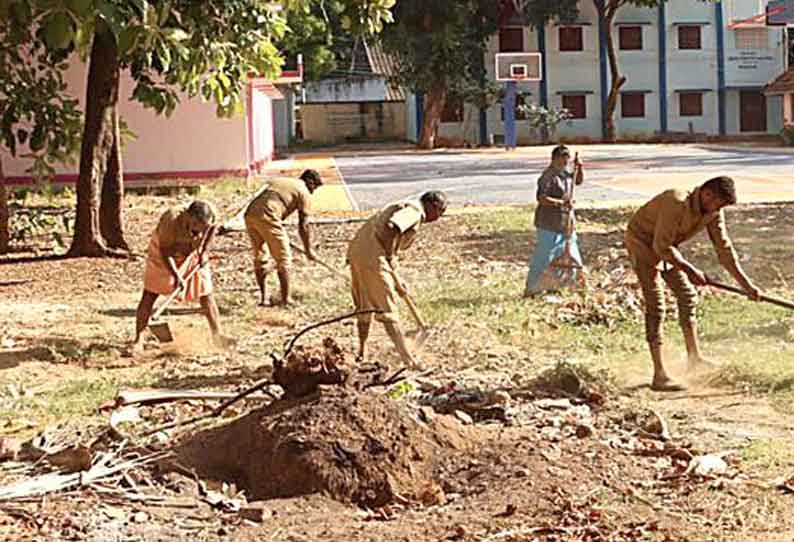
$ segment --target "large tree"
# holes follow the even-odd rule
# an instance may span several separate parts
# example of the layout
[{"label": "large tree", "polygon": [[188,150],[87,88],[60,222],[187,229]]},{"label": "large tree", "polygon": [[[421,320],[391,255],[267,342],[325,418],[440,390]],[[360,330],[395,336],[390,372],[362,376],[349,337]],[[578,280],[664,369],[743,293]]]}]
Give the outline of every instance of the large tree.
[{"label": "large tree", "polygon": [[424,118],[418,144],[420,148],[433,148],[435,135],[448,95],[465,95],[464,89],[472,80],[479,81],[488,40],[498,29],[501,3],[493,0],[400,0],[392,10],[395,23],[386,28],[382,36],[387,50],[397,57],[397,71],[395,82],[416,91],[421,91],[425,95]]},{"label": "large tree", "polygon": [[290,10],[287,15],[288,32],[275,43],[286,59],[295,60],[298,54],[303,55],[304,69],[304,80],[308,82],[317,81],[336,72],[350,72],[355,48],[361,36],[346,28],[344,22],[345,6],[343,0],[327,0],[310,5],[308,11],[298,10]]},{"label": "large tree", "polygon": [[[120,153],[118,106],[120,73],[127,69],[135,84],[131,97],[160,114],[171,114],[183,94],[214,101],[219,115],[230,115],[241,110],[243,83],[251,73],[276,78],[284,61],[274,43],[288,31],[286,20],[290,13],[310,13],[312,5],[325,0],[203,0],[0,0],[0,24],[37,29],[37,37],[51,57],[68,55],[75,50],[88,55],[89,67],[86,85],[85,116],[80,157],[75,232],[69,256],[102,256],[126,247],[122,224],[123,171]],[[377,32],[391,16],[389,10],[395,0],[344,0],[341,21],[346,28],[359,32]]]},{"label": "large tree", "polygon": [[[0,25],[0,147],[5,148],[12,157],[20,154],[30,160],[31,165],[28,171],[38,180],[46,180],[54,174],[55,163],[70,161],[78,148],[82,118],[75,99],[68,95],[66,85],[63,79],[63,57],[59,55],[50,55],[43,43],[34,35],[32,26]],[[5,253],[9,250],[10,237],[8,193],[3,174],[3,164],[0,158],[0,254]],[[8,16],[8,11],[0,11],[0,20]],[[7,5],[0,2],[0,10],[9,9]]]},{"label": "large tree", "polygon": [[[610,74],[610,85],[604,113],[604,128],[606,141],[615,142],[617,137],[614,121],[620,90],[627,81],[627,77],[621,73],[618,55],[614,41],[613,32],[615,17],[621,8],[628,5],[651,8],[657,8],[667,0],[585,0],[592,2],[597,12],[603,31]],[[555,18],[567,21],[574,19],[578,14],[579,0],[520,0],[521,6],[533,26],[544,25]]]}]

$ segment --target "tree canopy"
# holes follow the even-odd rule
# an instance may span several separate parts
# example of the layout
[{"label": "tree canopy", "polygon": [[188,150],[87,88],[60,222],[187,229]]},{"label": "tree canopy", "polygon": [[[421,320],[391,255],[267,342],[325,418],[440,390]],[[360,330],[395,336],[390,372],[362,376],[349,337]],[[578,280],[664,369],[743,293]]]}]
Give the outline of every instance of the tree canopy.
[{"label": "tree canopy", "polygon": [[472,81],[481,81],[488,40],[499,28],[500,3],[489,0],[439,0],[432,2],[420,0],[400,0],[392,10],[395,22],[384,30],[383,37],[387,50],[398,58],[398,72],[395,76],[395,82],[416,91],[423,91],[426,97],[425,120],[420,137],[420,147],[432,148],[434,135],[448,95],[467,95]]},{"label": "tree canopy", "polygon": [[[64,122],[51,122],[55,117],[42,116],[42,105],[65,112],[77,111],[76,102],[67,97],[62,86],[63,74],[77,55],[90,58],[86,89],[85,118],[81,140],[80,177],[77,188],[77,218],[71,255],[106,255],[106,243],[114,248],[127,248],[122,236],[121,203],[123,192],[117,108],[119,73],[126,69],[135,83],[131,97],[159,114],[171,114],[184,94],[214,102],[219,115],[229,116],[242,109],[244,82],[251,74],[275,79],[285,61],[277,43],[290,33],[289,22],[297,26],[328,0],[203,0],[0,0],[0,26],[13,37],[7,57],[29,58],[34,70],[44,69],[54,84],[40,86],[15,102],[0,94],[2,142],[10,150],[25,132],[16,127],[20,119],[45,118],[46,136],[33,128],[29,142],[38,146],[40,138],[55,142],[67,142]],[[350,33],[376,33],[389,21],[394,0],[338,0],[332,3],[339,25]],[[6,89],[25,83],[22,71],[6,71],[11,82],[2,83]],[[100,204],[107,207],[100,232]]]}]

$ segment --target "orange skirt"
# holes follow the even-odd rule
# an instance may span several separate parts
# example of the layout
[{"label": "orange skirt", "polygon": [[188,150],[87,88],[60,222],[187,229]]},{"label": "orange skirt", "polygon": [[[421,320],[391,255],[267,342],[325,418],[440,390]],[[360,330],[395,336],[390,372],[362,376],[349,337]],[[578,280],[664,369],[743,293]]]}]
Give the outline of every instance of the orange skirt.
[{"label": "orange skirt", "polygon": [[[161,295],[170,295],[176,287],[177,283],[167,263],[163,258],[160,251],[159,235],[155,232],[152,236],[147,251],[144,281],[144,290]],[[206,265],[187,281],[187,288],[176,298],[183,302],[189,302],[211,294],[213,289],[210,267]],[[198,252],[194,251],[185,258],[176,258],[176,264],[182,277],[186,276],[199,262]]]}]

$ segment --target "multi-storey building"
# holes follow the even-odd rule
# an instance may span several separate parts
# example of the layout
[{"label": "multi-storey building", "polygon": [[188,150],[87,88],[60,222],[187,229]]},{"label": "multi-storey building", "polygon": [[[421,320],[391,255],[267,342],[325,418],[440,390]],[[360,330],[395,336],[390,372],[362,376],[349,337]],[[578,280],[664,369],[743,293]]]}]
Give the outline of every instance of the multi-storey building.
[{"label": "multi-storey building", "polygon": [[[787,51],[785,27],[767,26],[764,16],[767,0],[723,0],[719,2],[705,2],[698,0],[669,0],[656,9],[627,5],[619,9],[612,31],[621,74],[628,79],[621,89],[614,117],[618,138],[632,140],[652,139],[664,134],[687,132],[717,136],[776,134],[782,129],[784,101],[780,95],[764,95],[764,86],[785,71]],[[499,52],[539,52],[544,65],[541,82],[517,82],[518,101],[527,100],[546,106],[568,109],[574,117],[558,129],[558,136],[570,140],[598,140],[603,138],[605,101],[611,85],[605,34],[592,0],[581,0],[579,19],[565,24],[552,24],[534,30],[518,16],[507,17],[500,31],[491,40],[485,61],[489,79],[495,80],[495,55]],[[492,135],[499,138],[505,134],[505,114],[501,103],[484,110],[462,112],[451,103],[447,108],[439,133],[440,137],[459,138],[465,125],[467,141],[484,142]],[[517,142],[524,143],[534,140],[527,120],[522,120],[520,112],[516,115]],[[416,111],[416,104],[408,104]]]}]

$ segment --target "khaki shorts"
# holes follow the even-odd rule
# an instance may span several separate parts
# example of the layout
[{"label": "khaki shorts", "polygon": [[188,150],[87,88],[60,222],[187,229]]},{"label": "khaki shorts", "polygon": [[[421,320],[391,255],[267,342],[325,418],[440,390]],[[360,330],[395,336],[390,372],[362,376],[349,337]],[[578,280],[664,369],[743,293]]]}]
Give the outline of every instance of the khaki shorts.
[{"label": "khaki shorts", "polygon": [[246,227],[251,244],[254,263],[263,264],[267,258],[265,247],[275,262],[278,270],[286,270],[291,267],[292,259],[289,237],[281,220],[272,218],[266,215],[246,214],[245,219]]},{"label": "khaki shorts", "polygon": [[393,275],[390,270],[384,256],[373,262],[350,262],[351,274],[351,290],[356,310],[367,310],[376,309],[384,312],[379,314],[374,314],[375,319],[382,322],[398,322],[397,294]]}]

